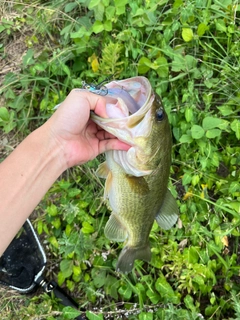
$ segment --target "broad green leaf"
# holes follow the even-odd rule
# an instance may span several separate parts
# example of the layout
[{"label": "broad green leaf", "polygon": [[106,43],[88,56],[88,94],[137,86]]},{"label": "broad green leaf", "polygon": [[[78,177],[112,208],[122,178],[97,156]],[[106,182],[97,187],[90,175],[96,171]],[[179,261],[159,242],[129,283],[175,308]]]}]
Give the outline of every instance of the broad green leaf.
[{"label": "broad green leaf", "polygon": [[65,278],[62,272],[60,270],[58,273],[58,283],[60,286],[64,283],[65,279]]},{"label": "broad green leaf", "polygon": [[192,108],[186,108],[185,113],[185,118],[187,122],[191,122],[191,121],[193,118],[193,112]]},{"label": "broad green leaf", "polygon": [[114,0],[114,2],[117,8],[119,6],[124,6],[130,2],[127,0]]},{"label": "broad green leaf", "polygon": [[41,220],[39,220],[37,224],[37,231],[39,235],[41,235],[43,231],[43,221]]},{"label": "broad green leaf", "polygon": [[172,63],[172,71],[177,72],[182,71],[180,70],[184,70],[186,69],[185,67],[185,63],[184,59],[182,55],[175,55]]},{"label": "broad green leaf", "polygon": [[180,138],[181,131],[180,128],[178,128],[174,127],[172,131],[173,131],[173,134],[176,140],[179,140]]},{"label": "broad green leaf", "polygon": [[218,125],[221,125],[222,121],[223,120],[215,117],[208,116],[210,117],[206,117],[203,119],[202,126],[204,130],[207,130],[212,129],[220,126]]},{"label": "broad green leaf", "polygon": [[64,9],[65,13],[69,13],[70,12],[78,6],[78,3],[76,2],[69,2],[71,3],[67,3]]},{"label": "broad green leaf", "polygon": [[130,285],[129,285],[125,284],[127,285],[122,285],[118,290],[119,293],[124,299],[129,300],[131,298],[132,294],[132,287],[131,289]]},{"label": "broad green leaf", "polygon": [[71,260],[65,259],[60,262],[60,269],[64,277],[67,278],[71,276],[73,271],[73,261]]},{"label": "broad green leaf", "polygon": [[220,307],[217,305],[213,305],[215,306],[207,306],[205,309],[205,314],[209,319],[209,316],[211,316],[216,313],[216,310]]},{"label": "broad green leaf", "polygon": [[27,65],[31,65],[35,62],[34,57],[34,53],[33,49],[29,49],[25,55],[23,57],[23,64],[26,68]]},{"label": "broad green leaf", "polygon": [[80,194],[81,192],[81,190],[76,188],[70,188],[68,191],[68,197],[73,198]]},{"label": "broad green leaf", "polygon": [[76,310],[76,309],[69,306],[65,307],[64,307],[62,311],[63,311],[63,315],[64,319],[68,319],[66,320],[70,319],[69,320],[77,318],[81,313],[80,311]]},{"label": "broad green leaf", "polygon": [[194,311],[196,310],[196,308],[194,304],[194,300],[193,297],[188,294],[188,295],[185,296],[184,301],[184,302],[186,306],[189,310]]},{"label": "broad green leaf", "polygon": [[80,276],[80,275],[82,272],[81,268],[78,264],[78,266],[74,265],[73,268],[73,274],[76,276]]},{"label": "broad green leaf", "polygon": [[179,296],[176,294],[175,293],[171,286],[167,281],[164,276],[165,275],[160,275],[155,284],[155,287],[156,289],[160,294],[164,301],[175,303],[179,303]]},{"label": "broad green leaf", "polygon": [[233,113],[234,112],[233,108],[229,105],[222,105],[224,106],[217,107],[220,111],[223,116],[227,116]]},{"label": "broad green leaf", "polygon": [[93,32],[97,34],[98,33],[102,32],[104,29],[104,24],[100,21],[95,21],[94,25],[92,27]]},{"label": "broad green leaf", "polygon": [[90,35],[90,32],[88,31],[87,30],[83,25],[77,32],[74,32],[70,33],[70,37],[73,39],[75,39],[80,38],[80,39],[86,35]]},{"label": "broad green leaf", "polygon": [[157,280],[155,285],[156,289],[162,296],[169,295],[173,294],[174,292],[172,288],[163,275],[160,275],[160,276]]},{"label": "broad green leaf", "polygon": [[92,225],[91,225],[86,221],[84,221],[82,225],[83,225],[82,229],[80,230],[85,234],[90,234],[94,232],[95,231]]},{"label": "broad green leaf", "polygon": [[195,68],[197,62],[196,58],[191,55],[186,55],[185,58],[186,71],[189,71]]},{"label": "broad green leaf", "polygon": [[153,320],[153,313],[151,312],[141,312],[139,315],[138,319],[141,320]]},{"label": "broad green leaf", "polygon": [[92,272],[92,276],[94,285],[98,288],[102,287],[105,283],[106,277],[106,270],[93,269]]},{"label": "broad green leaf", "polygon": [[126,12],[125,9],[126,4],[128,4],[128,0],[114,0],[116,10],[116,14],[117,16],[125,13]]},{"label": "broad green leaf", "polygon": [[[68,279],[66,282],[67,287],[72,293],[73,289],[74,291],[75,285],[74,281]],[[73,278],[77,278],[74,276],[73,274]]]},{"label": "broad green leaf", "polygon": [[183,256],[186,258],[189,263],[197,263],[199,259],[199,254],[200,248],[197,247],[193,247],[193,246],[189,248],[185,248],[183,252]]},{"label": "broad green leaf", "polygon": [[239,181],[235,181],[231,183],[229,188],[229,192],[232,194],[237,193],[235,192],[240,192],[240,186]]},{"label": "broad green leaf", "polygon": [[153,288],[149,289],[148,289],[146,293],[148,297],[152,303],[153,304],[157,304],[160,300],[160,295],[156,292],[151,289]]},{"label": "broad green leaf", "polygon": [[47,67],[47,63],[38,63],[33,66],[33,70],[36,71],[42,72],[42,71],[46,70]]},{"label": "broad green leaf", "polygon": [[156,64],[158,68],[157,67],[157,72],[159,77],[166,78],[168,76],[169,70],[168,62],[166,58],[164,57],[161,57],[157,58],[154,62],[155,66]]},{"label": "broad green leaf", "polygon": [[199,37],[203,36],[205,33],[209,28],[206,24],[202,23],[201,22],[198,26],[197,33]]},{"label": "broad green leaf", "polygon": [[215,21],[216,28],[217,30],[222,32],[226,32],[227,30],[225,23],[223,19],[219,19]]},{"label": "broad green leaf", "polygon": [[233,209],[234,210],[239,214],[240,214],[240,202],[234,201],[236,202],[231,202],[224,205],[226,206]]},{"label": "broad green leaf", "polygon": [[152,63],[149,59],[145,57],[141,57],[138,63],[138,70],[139,74],[143,74],[148,72],[150,69]]},{"label": "broad green leaf", "polygon": [[222,221],[219,217],[218,215],[214,215],[210,217],[210,219],[209,224],[212,231],[216,229],[221,223]]},{"label": "broad green leaf", "polygon": [[201,286],[202,285],[204,285],[204,278],[200,275],[195,275],[192,280],[193,281],[197,283]]},{"label": "broad green leaf", "polygon": [[240,121],[237,119],[235,119],[231,124],[231,126],[230,124],[232,130],[235,132],[237,139],[239,139],[240,141]]},{"label": "broad green leaf", "polygon": [[185,42],[190,42],[193,38],[193,32],[191,28],[183,28],[182,31],[182,37]]},{"label": "broad green leaf", "polygon": [[101,1],[98,5],[93,8],[94,13],[95,17],[95,20],[103,22],[104,15],[105,9],[105,8],[102,2]]},{"label": "broad green leaf", "polygon": [[199,182],[200,178],[199,175],[195,175],[192,177],[192,181],[191,182],[193,186],[196,186]]},{"label": "broad green leaf", "polygon": [[48,239],[48,240],[50,244],[56,248],[60,247],[59,246],[58,242],[55,236],[53,236]]},{"label": "broad green leaf", "polygon": [[205,132],[204,133],[204,129],[201,126],[197,125],[193,125],[191,129],[192,138],[195,139],[199,139],[203,137]]},{"label": "broad green leaf", "polygon": [[125,12],[125,4],[124,6],[120,6],[116,8],[116,15],[119,15],[117,16],[124,14]]},{"label": "broad green leaf", "polygon": [[181,143],[191,143],[193,141],[192,137],[187,134],[183,134],[179,140]]},{"label": "broad green leaf", "polygon": [[90,320],[104,320],[103,315],[101,314],[96,314],[91,311],[87,311],[86,314],[87,318]]},{"label": "broad green leaf", "polygon": [[104,290],[107,295],[109,295],[116,300],[117,300],[119,296],[118,293],[119,283],[120,281],[114,277],[108,274],[106,278],[105,279]]},{"label": "broad green leaf", "polygon": [[10,116],[9,117],[9,113],[6,107],[0,107],[0,120],[7,121],[8,121]]},{"label": "broad green leaf", "polygon": [[110,0],[103,0],[101,1],[104,6],[106,7],[110,6],[109,5]]},{"label": "broad green leaf", "polygon": [[188,173],[185,173],[182,179],[182,184],[185,185],[189,184],[190,183],[192,179],[192,175]]},{"label": "broad green leaf", "polygon": [[104,22],[104,29],[107,31],[112,31],[112,21],[108,20]]},{"label": "broad green leaf", "polygon": [[93,9],[95,7],[99,5],[97,4],[99,4],[101,0],[91,0],[88,6],[89,10]]},{"label": "broad green leaf", "polygon": [[214,2],[216,2],[216,3],[221,5],[221,7],[225,7],[226,10],[228,6],[232,4],[232,0],[221,0],[219,3],[219,0],[215,0]]},{"label": "broad green leaf", "polygon": [[69,76],[70,77],[71,76],[71,72],[68,66],[64,64],[61,64],[61,67],[65,74]]},{"label": "broad green leaf", "polygon": [[59,217],[55,217],[53,221],[52,220],[52,225],[57,229],[59,229],[60,228],[62,224],[60,218]]},{"label": "broad green leaf", "polygon": [[105,9],[105,13],[107,20],[112,20],[114,18],[115,12],[115,7],[113,6],[109,6]]},{"label": "broad green leaf", "polygon": [[51,205],[47,207],[46,212],[51,216],[56,216],[58,214],[58,210],[56,205],[52,204]]},{"label": "broad green leaf", "polygon": [[220,136],[222,131],[219,129],[209,129],[211,130],[207,130],[206,133],[206,137],[210,139],[213,138],[219,137]]},{"label": "broad green leaf", "polygon": [[[187,55],[183,57],[182,55],[175,55],[172,64],[172,71],[178,72],[182,70],[188,72],[194,68],[195,68],[197,62],[195,58],[196,57],[190,56],[192,55]],[[184,76],[184,73],[183,75],[180,76]],[[176,77],[175,80],[177,79]]]}]

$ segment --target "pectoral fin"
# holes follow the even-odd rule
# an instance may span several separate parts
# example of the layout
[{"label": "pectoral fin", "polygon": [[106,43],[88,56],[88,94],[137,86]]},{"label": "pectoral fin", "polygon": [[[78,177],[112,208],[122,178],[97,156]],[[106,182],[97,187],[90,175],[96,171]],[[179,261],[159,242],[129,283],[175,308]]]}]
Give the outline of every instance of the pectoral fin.
[{"label": "pectoral fin", "polygon": [[106,179],[105,187],[104,192],[104,199],[106,200],[108,197],[109,193],[112,183],[112,174],[107,165],[107,163],[106,161],[104,162],[98,166],[98,169],[96,170],[96,174],[98,177]]},{"label": "pectoral fin", "polygon": [[105,178],[106,179],[109,173],[110,172],[108,167],[106,161],[104,162],[99,165],[97,170],[96,171],[96,175],[101,178]]},{"label": "pectoral fin", "polygon": [[128,236],[128,234],[126,229],[116,214],[112,213],[105,227],[104,231],[105,235],[108,239],[113,241],[122,242],[126,240]]},{"label": "pectoral fin", "polygon": [[167,230],[171,228],[176,222],[178,218],[178,208],[177,203],[175,199],[169,190],[167,190],[164,200],[159,212],[156,217],[156,220],[159,226],[165,230]]}]

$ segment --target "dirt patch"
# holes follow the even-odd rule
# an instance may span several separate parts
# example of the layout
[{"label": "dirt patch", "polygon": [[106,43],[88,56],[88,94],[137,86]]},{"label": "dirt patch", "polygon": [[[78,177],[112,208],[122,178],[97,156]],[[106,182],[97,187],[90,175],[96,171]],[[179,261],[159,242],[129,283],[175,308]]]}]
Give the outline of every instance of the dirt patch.
[{"label": "dirt patch", "polygon": [[[30,32],[25,25],[24,27],[20,29],[12,32],[10,28],[5,30],[0,33],[0,39],[3,44],[3,52],[0,58],[0,86],[2,83],[5,75],[9,72],[16,72],[20,71],[20,67],[22,60],[22,56],[27,52],[27,47],[25,41],[26,36],[26,32]],[[10,0],[8,3],[3,3],[0,7],[0,14],[7,27],[8,20],[10,25],[15,22],[16,18],[23,18],[23,12],[21,16],[21,14],[13,9],[13,4]]]},{"label": "dirt patch", "polygon": [[16,147],[20,142],[19,137],[12,133],[6,134],[0,129],[0,162],[4,160]]},{"label": "dirt patch", "polygon": [[18,72],[21,70],[20,66],[22,62],[22,58],[25,53],[26,53],[27,49],[27,47],[25,43],[25,36],[19,35],[21,37],[17,39],[12,39],[4,48],[4,54],[2,58],[0,60],[0,85],[1,85],[5,75],[10,72]]}]

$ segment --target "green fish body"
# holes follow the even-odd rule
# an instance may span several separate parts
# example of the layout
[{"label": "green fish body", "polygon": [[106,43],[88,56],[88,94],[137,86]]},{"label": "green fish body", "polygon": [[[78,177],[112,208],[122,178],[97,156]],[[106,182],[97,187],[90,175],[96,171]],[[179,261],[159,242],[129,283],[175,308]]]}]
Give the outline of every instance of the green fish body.
[{"label": "green fish body", "polygon": [[[127,273],[131,271],[134,264],[134,260],[139,259],[150,261],[151,253],[149,242],[149,236],[154,220],[164,229],[169,229],[175,224],[178,218],[178,208],[175,200],[167,188],[171,162],[171,133],[167,115],[162,106],[159,97],[154,93],[148,80],[142,76],[119,81],[114,81],[107,85],[110,93],[109,112],[110,118],[104,119],[92,114],[93,121],[110,133],[132,146],[128,151],[106,151],[106,161],[98,167],[97,175],[106,179],[104,196],[109,202],[112,212],[105,228],[105,237],[117,242],[125,241],[125,245],[119,257],[116,268],[118,272]],[[129,94],[131,99],[125,99]],[[130,102],[133,97],[135,102]],[[122,92],[118,93],[121,87]]]}]

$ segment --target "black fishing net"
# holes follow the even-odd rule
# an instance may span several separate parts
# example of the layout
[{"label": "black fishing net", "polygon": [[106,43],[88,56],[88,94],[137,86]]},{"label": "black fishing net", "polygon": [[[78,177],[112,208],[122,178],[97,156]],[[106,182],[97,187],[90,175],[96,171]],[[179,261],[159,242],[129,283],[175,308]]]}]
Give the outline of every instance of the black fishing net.
[{"label": "black fishing net", "polygon": [[23,293],[27,293],[32,291],[35,288],[37,280],[42,274],[44,270],[46,263],[46,257],[42,247],[34,230],[29,220],[27,220],[21,229],[15,237],[4,253],[0,259],[0,283],[9,287],[17,290]]},{"label": "black fishing net", "polygon": [[[0,284],[11,288],[21,292],[22,293],[30,293],[40,286],[43,290],[49,294],[54,293],[55,297],[58,298],[63,305],[78,309],[78,304],[63,290],[58,286],[56,282],[52,280],[50,281],[46,280],[43,275],[46,263],[46,256],[44,250],[32,225],[28,219],[0,258]],[[80,314],[74,319],[79,320],[83,320]]]}]

